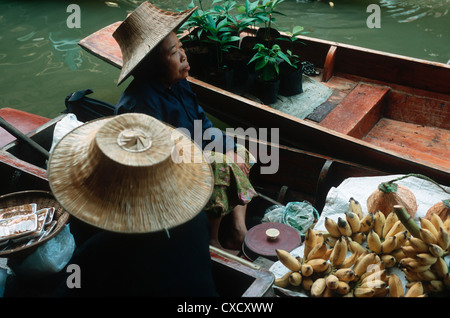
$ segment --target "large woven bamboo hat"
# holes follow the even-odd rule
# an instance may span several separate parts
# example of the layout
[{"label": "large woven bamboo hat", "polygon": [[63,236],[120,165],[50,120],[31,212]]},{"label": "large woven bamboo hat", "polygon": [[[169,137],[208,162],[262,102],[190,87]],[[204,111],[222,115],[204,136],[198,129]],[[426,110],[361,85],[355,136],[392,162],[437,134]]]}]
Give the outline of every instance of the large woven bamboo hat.
[{"label": "large woven bamboo hat", "polygon": [[144,2],[129,15],[119,26],[113,34],[113,36],[119,45],[122,53],[123,63],[121,72],[119,76],[118,86],[130,75],[133,70],[145,56],[161,42],[170,32],[175,31],[185,22],[196,9],[196,7],[180,12],[172,12],[161,9],[148,2]]},{"label": "large woven bamboo hat", "polygon": [[73,216],[89,224],[109,231],[125,233],[147,233],[171,228],[186,222],[198,214],[206,204],[212,192],[213,186],[213,179],[211,167],[203,157],[201,148],[177,130],[148,115],[132,113],[93,120],[74,129],[60,140],[51,154],[48,165],[48,177],[51,189],[58,202]]}]

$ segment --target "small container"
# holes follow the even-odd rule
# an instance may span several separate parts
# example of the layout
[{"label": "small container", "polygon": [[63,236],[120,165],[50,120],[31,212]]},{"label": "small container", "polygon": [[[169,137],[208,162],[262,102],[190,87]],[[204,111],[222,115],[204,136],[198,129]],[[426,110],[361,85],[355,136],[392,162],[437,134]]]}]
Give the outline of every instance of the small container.
[{"label": "small container", "polygon": [[267,239],[273,241],[277,239],[280,234],[280,231],[278,229],[274,228],[270,228],[266,230],[266,233]]},{"label": "small container", "polygon": [[260,224],[253,227],[246,234],[243,245],[243,252],[247,259],[253,261],[260,256],[268,259],[274,261],[278,260],[276,252],[276,249],[282,249],[290,251],[299,246],[301,242],[299,233],[292,227],[288,225],[280,223],[269,223]]}]

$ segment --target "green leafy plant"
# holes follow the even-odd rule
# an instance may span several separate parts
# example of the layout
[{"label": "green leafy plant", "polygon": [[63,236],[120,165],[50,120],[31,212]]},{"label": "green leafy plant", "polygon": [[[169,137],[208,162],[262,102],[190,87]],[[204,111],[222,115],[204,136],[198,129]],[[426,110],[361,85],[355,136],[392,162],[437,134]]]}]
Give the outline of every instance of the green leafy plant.
[{"label": "green leafy plant", "polygon": [[228,19],[216,20],[211,16],[207,16],[207,24],[205,28],[208,32],[207,39],[217,47],[217,66],[220,70],[226,67],[224,64],[223,59],[224,52],[228,52],[230,48],[239,48],[234,44],[241,39],[239,36],[233,35],[233,29],[228,25]]},{"label": "green leafy plant", "polygon": [[238,7],[238,12],[240,12],[240,16],[236,18],[238,19],[244,23],[247,24],[246,27],[250,25],[257,26],[255,25],[264,21],[264,19],[265,13],[260,11],[259,4],[259,0],[252,2],[248,0],[246,0],[244,4]]},{"label": "green leafy plant", "polygon": [[283,2],[285,1],[283,0],[262,0],[261,4],[258,7],[259,12],[256,16],[264,23],[266,28],[271,28],[272,24],[272,23],[276,21],[275,15],[281,15],[285,16],[285,14],[281,12],[276,10],[276,7]]},{"label": "green leafy plant", "polygon": [[208,32],[207,28],[206,28],[209,23],[208,19],[218,14],[212,9],[204,10],[202,0],[192,0],[190,4],[187,7],[188,10],[197,6],[196,2],[198,2],[198,8],[179,29],[179,32],[184,32],[182,31],[188,30],[188,41],[199,41],[204,40]]},{"label": "green leafy plant", "polygon": [[304,27],[300,26],[294,26],[292,30],[292,32],[287,31],[284,33],[287,35],[276,39],[278,40],[290,42],[289,43],[289,49],[286,50],[286,55],[289,59],[294,67],[297,67],[297,65],[300,61],[300,56],[295,54],[293,54],[293,46],[294,42],[298,42],[302,44],[304,44],[297,36],[302,34],[306,34],[310,32],[304,31]]},{"label": "green leafy plant", "polygon": [[264,81],[272,81],[277,79],[279,75],[279,62],[284,61],[291,65],[292,65],[290,60],[282,50],[278,44],[274,44],[271,48],[267,48],[264,44],[258,43],[253,47],[257,51],[253,57],[250,60],[248,64],[255,62],[255,70],[258,74],[259,78]]}]

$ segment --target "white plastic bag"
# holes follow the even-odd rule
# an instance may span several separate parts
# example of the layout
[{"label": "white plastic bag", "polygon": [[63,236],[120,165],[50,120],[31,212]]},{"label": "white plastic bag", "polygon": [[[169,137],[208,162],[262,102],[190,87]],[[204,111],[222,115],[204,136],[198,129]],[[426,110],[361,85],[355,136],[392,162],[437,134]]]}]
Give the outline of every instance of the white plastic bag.
[{"label": "white plastic bag", "polygon": [[23,262],[11,269],[16,275],[25,278],[34,278],[60,272],[69,262],[75,249],[75,241],[73,235],[71,234],[69,225],[66,225],[55,237],[38,247],[33,253],[26,257]]},{"label": "white plastic bag", "polygon": [[54,148],[61,138],[74,129],[83,124],[83,122],[77,120],[77,118],[75,114],[69,113],[55,125],[52,144],[50,151],[51,152],[52,152]]}]

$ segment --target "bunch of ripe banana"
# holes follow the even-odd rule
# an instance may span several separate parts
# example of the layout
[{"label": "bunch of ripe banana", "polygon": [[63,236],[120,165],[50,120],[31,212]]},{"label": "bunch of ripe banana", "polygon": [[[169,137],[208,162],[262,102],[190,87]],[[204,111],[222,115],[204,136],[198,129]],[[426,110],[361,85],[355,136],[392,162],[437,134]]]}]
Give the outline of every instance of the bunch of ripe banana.
[{"label": "bunch of ripe banana", "polygon": [[[355,199],[350,199],[349,209],[344,218],[338,218],[337,222],[329,218],[325,218],[325,227],[329,233],[323,233],[309,228],[305,236],[303,257],[295,257],[286,251],[277,250],[278,260],[290,270],[283,276],[275,280],[275,285],[282,287],[295,286],[301,288],[313,297],[343,296],[348,297],[381,297],[385,296],[396,297],[411,297],[424,296],[427,291],[442,291],[445,285],[449,286],[449,275],[447,265],[443,258],[448,252],[449,247],[450,217],[444,222],[434,215],[430,221],[421,218],[421,239],[412,236],[394,212],[385,217],[381,212],[369,213],[363,216],[361,206]],[[401,267],[410,283],[406,292],[399,277],[392,273],[388,274],[388,269],[396,265]]]},{"label": "bunch of ripe banana", "polygon": [[399,265],[405,274],[406,278],[409,282],[408,286],[420,282],[422,286],[424,293],[437,292],[443,291],[446,287],[450,287],[450,275],[448,265],[444,258],[450,258],[449,254],[450,242],[450,216],[443,222],[440,217],[432,213],[430,219],[420,218],[419,237],[410,237],[406,243],[402,247],[401,258],[399,252]]}]

